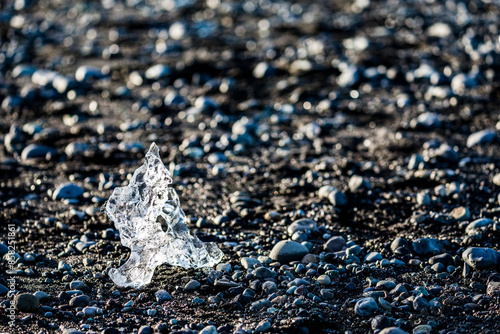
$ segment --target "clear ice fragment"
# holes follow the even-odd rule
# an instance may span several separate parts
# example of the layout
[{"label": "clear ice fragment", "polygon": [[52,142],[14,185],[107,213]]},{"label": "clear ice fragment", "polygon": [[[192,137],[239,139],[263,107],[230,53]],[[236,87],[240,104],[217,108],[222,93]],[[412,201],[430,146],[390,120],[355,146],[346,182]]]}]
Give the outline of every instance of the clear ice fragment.
[{"label": "clear ice fragment", "polygon": [[157,145],[152,143],[146,155],[144,164],[135,171],[127,187],[116,187],[106,204],[104,210],[120,233],[122,245],[131,249],[131,253],[127,262],[122,267],[109,269],[108,275],[117,286],[138,288],[150,282],[156,267],[164,263],[185,268],[194,268],[209,267],[219,263],[224,253],[213,243],[204,243],[195,236],[191,235],[186,225],[186,218],[179,204],[179,200],[175,190],[168,186],[173,182],[170,174],[162,162]]}]

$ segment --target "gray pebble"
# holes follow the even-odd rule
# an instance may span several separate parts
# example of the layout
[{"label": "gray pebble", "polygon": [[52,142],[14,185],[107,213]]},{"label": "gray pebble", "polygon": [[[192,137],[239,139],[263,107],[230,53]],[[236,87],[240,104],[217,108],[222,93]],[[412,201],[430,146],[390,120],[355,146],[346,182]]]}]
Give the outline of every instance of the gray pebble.
[{"label": "gray pebble", "polygon": [[103,75],[100,69],[96,67],[90,66],[81,66],[76,70],[75,75],[75,79],[80,82],[87,82],[92,80],[99,79],[103,77]]},{"label": "gray pebble", "polygon": [[500,282],[498,282],[492,281],[488,283],[486,292],[488,296],[500,296]]},{"label": "gray pebble", "polygon": [[170,294],[167,291],[163,290],[158,290],[155,294],[156,300],[161,303],[165,301],[171,300],[172,298]]},{"label": "gray pebble", "polygon": [[309,253],[309,250],[303,245],[297,242],[289,240],[284,240],[279,242],[275,245],[271,251],[270,255],[269,255],[272,259],[281,263],[289,263],[290,261],[301,260],[305,255]]},{"label": "gray pebble", "polygon": [[492,268],[498,265],[500,258],[500,253],[496,250],[490,248],[482,247],[470,247],[465,250],[462,255],[462,259],[469,265],[474,268],[480,270]]},{"label": "gray pebble", "polygon": [[152,327],[145,325],[143,326],[141,326],[138,331],[138,334],[150,334],[154,332],[152,328]]},{"label": "gray pebble", "polygon": [[317,278],[317,282],[321,285],[329,285],[331,284],[331,280],[329,276],[327,275],[321,275]]},{"label": "gray pebble", "polygon": [[[263,267],[258,267],[252,271],[252,275],[257,278],[272,278],[276,276],[276,273],[273,271],[267,268]],[[280,262],[282,261],[277,260]]]},{"label": "gray pebble", "polygon": [[74,297],[69,301],[69,305],[73,307],[84,307],[89,305],[90,301],[90,297],[86,295],[80,295]]},{"label": "gray pebble", "polygon": [[438,262],[431,266],[431,268],[434,272],[438,273],[441,273],[446,272],[446,266],[441,263]]},{"label": "gray pebble", "polygon": [[433,255],[442,253],[445,251],[443,243],[441,240],[428,238],[419,238],[412,242],[412,246],[415,254],[422,256],[429,255]]},{"label": "gray pebble", "polygon": [[256,264],[260,264],[260,261],[256,259],[248,257],[243,257],[241,260],[241,262],[242,266],[246,269],[252,269]]},{"label": "gray pebble", "polygon": [[338,77],[337,82],[340,87],[349,87],[353,86],[357,83],[358,83],[360,77],[360,73],[359,69],[355,66],[353,65],[349,65],[344,68],[341,72],[340,76]]},{"label": "gray pebble", "polygon": [[492,179],[492,183],[497,186],[500,186],[500,173],[496,174],[495,174]]},{"label": "gray pebble", "polygon": [[215,326],[211,325],[205,327],[198,333],[201,334],[217,334],[218,332]]},{"label": "gray pebble", "polygon": [[413,300],[413,309],[414,307],[415,311],[420,312],[424,309],[428,309],[430,305],[429,304],[427,300],[423,297],[419,296]]},{"label": "gray pebble", "polygon": [[86,288],[86,284],[82,281],[78,280],[73,280],[75,281],[70,282],[69,287],[73,290],[81,290],[85,288]]},{"label": "gray pebble", "polygon": [[277,291],[277,288],[276,283],[269,281],[267,281],[262,284],[262,289],[265,293],[270,294],[271,294]]},{"label": "gray pebble", "polygon": [[201,285],[201,283],[199,281],[195,280],[191,280],[184,286],[185,291],[192,291],[198,289]]},{"label": "gray pebble", "polygon": [[91,306],[87,306],[82,310],[86,317],[94,317],[97,313],[98,308],[96,307]]},{"label": "gray pebble", "polygon": [[371,326],[372,330],[381,330],[390,326],[391,324],[391,320],[385,316],[383,315],[376,315],[371,321]]},{"label": "gray pebble", "polygon": [[60,75],[60,74],[54,71],[46,70],[36,70],[31,77],[31,81],[35,84],[41,86],[46,86],[52,83],[56,76]]},{"label": "gray pebble", "polygon": [[415,327],[414,326],[412,333],[414,334],[418,334],[423,333],[421,334],[427,333],[431,333],[433,328],[429,325],[419,325]]},{"label": "gray pebble", "polygon": [[467,142],[467,147],[471,148],[472,147],[476,145],[479,145],[491,143],[498,141],[498,136],[495,130],[487,129],[485,130],[479,131],[472,134],[468,137]]},{"label": "gray pebble", "polygon": [[60,94],[64,94],[68,92],[68,91],[77,87],[77,82],[73,79],[69,77],[61,75],[57,75],[52,81],[52,85]]},{"label": "gray pebble", "polygon": [[349,189],[351,192],[355,192],[362,189],[370,189],[371,186],[370,183],[361,176],[357,175],[353,175],[350,179],[348,185]]},{"label": "gray pebble", "polygon": [[254,311],[261,310],[261,309],[271,307],[272,305],[271,301],[270,301],[267,299],[262,299],[252,303],[250,307],[250,310]]},{"label": "gray pebble", "polygon": [[36,69],[35,67],[28,65],[17,65],[12,71],[12,77],[15,78],[24,77],[28,77],[32,76]]},{"label": "gray pebble", "polygon": [[408,291],[405,286],[401,283],[399,284],[397,284],[390,292],[391,295],[398,296],[402,293],[408,293]]},{"label": "gray pebble", "polygon": [[23,293],[16,295],[13,300],[15,309],[22,312],[31,313],[37,312],[39,308],[40,304],[39,299],[32,294],[28,293]]},{"label": "gray pebble", "polygon": [[454,208],[451,212],[450,214],[455,220],[460,221],[464,221],[469,219],[470,217],[470,212],[468,208],[461,206],[460,207]]},{"label": "gray pebble", "polygon": [[397,327],[389,327],[381,330],[378,334],[407,334],[409,333]]},{"label": "gray pebble", "polygon": [[49,154],[53,154],[57,151],[55,149],[45,146],[37,144],[30,144],[24,148],[21,154],[21,159],[25,162],[31,159],[37,159],[44,158]]},{"label": "gray pebble", "polygon": [[302,231],[306,231],[314,229],[318,226],[317,225],[315,221],[311,219],[307,218],[303,218],[296,221],[289,225],[287,231],[289,235],[293,235],[295,232]]},{"label": "gray pebble", "polygon": [[367,254],[364,259],[365,262],[373,262],[378,261],[383,259],[382,255],[378,252],[371,252]]},{"label": "gray pebble", "polygon": [[75,199],[79,198],[83,196],[84,190],[83,188],[73,183],[68,182],[60,185],[57,187],[52,195],[53,200],[68,199]]},{"label": "gray pebble", "polygon": [[377,282],[376,286],[377,288],[381,288],[385,290],[389,290],[389,291],[395,288],[397,284],[395,282],[388,280],[382,280],[378,282]]},{"label": "gray pebble", "polygon": [[221,271],[226,273],[230,273],[232,271],[232,267],[230,263],[221,263],[217,265],[216,269],[217,271]]},{"label": "gray pebble", "polygon": [[157,64],[147,69],[145,73],[145,77],[150,80],[158,80],[166,77],[172,73],[171,68],[163,64]]},{"label": "gray pebble", "polygon": [[343,250],[346,246],[346,242],[344,238],[341,236],[334,236],[327,241],[324,246],[325,250],[332,252],[335,252]]},{"label": "gray pebble", "polygon": [[378,306],[376,302],[372,297],[367,297],[369,298],[362,298],[358,300],[356,304],[354,309],[356,313],[357,314],[361,316],[369,316],[373,314],[374,312],[378,310]]},{"label": "gray pebble", "polygon": [[408,169],[411,170],[415,170],[419,169],[419,167],[424,161],[423,157],[419,154],[413,154],[410,158],[408,165]]},{"label": "gray pebble", "polygon": [[418,193],[416,199],[417,199],[417,203],[422,206],[429,206],[431,203],[431,198],[428,192],[427,191],[423,191]]},{"label": "gray pebble", "polygon": [[424,112],[417,117],[411,120],[409,125],[413,128],[418,128],[433,129],[437,128],[441,126],[441,122],[437,114],[433,112]]},{"label": "gray pebble", "polygon": [[59,261],[58,264],[58,270],[63,271],[68,271],[72,269],[71,265],[68,264],[63,261]]},{"label": "gray pebble", "polygon": [[33,294],[33,295],[39,299],[39,300],[43,300],[51,297],[50,296],[50,295],[43,291],[38,291]]},{"label": "gray pebble", "polygon": [[333,206],[340,207],[346,206],[348,202],[348,198],[347,197],[342,191],[335,189],[328,195],[328,198],[330,202]]},{"label": "gray pebble", "polygon": [[486,230],[489,228],[493,227],[494,223],[495,222],[491,219],[487,218],[482,218],[475,220],[467,225],[465,232],[469,235],[473,235],[482,230]]},{"label": "gray pebble", "polygon": [[321,198],[328,198],[331,192],[335,190],[336,190],[336,188],[330,185],[324,185],[326,186],[322,186],[318,191],[318,196]]},{"label": "gray pebble", "polygon": [[253,71],[253,76],[256,78],[260,79],[265,77],[269,77],[273,75],[274,75],[275,70],[274,69],[269,63],[265,62],[261,62],[256,65]]},{"label": "gray pebble", "polygon": [[84,334],[84,333],[78,330],[79,329],[71,328],[64,328],[62,332],[62,334]]},{"label": "gray pebble", "polygon": [[259,323],[259,324],[255,329],[255,333],[261,333],[266,331],[270,329],[271,327],[271,323],[268,321],[263,321]]},{"label": "gray pebble", "polygon": [[89,149],[89,145],[87,143],[83,142],[71,142],[66,146],[64,151],[68,157],[72,157],[81,156]]}]

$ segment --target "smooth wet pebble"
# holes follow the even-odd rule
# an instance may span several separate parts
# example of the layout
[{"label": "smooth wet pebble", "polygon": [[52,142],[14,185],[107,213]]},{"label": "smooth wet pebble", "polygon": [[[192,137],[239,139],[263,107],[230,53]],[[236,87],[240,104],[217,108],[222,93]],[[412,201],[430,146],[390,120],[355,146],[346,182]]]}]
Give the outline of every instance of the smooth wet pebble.
[{"label": "smooth wet pebble", "polygon": [[500,253],[496,250],[490,248],[482,247],[469,247],[462,253],[462,258],[467,264],[476,269],[483,270],[492,268],[498,265],[500,260]]},{"label": "smooth wet pebble", "polygon": [[15,309],[22,312],[31,313],[37,312],[39,308],[40,304],[39,299],[32,294],[28,293],[22,293],[15,296],[13,301]]},{"label": "smooth wet pebble", "polygon": [[372,297],[367,297],[369,298],[362,298],[357,301],[354,309],[355,309],[356,314],[360,315],[361,316],[369,316],[373,314],[374,312],[378,310],[378,306],[376,302]]},{"label": "smooth wet pebble", "polygon": [[272,259],[281,263],[289,263],[290,261],[301,260],[309,251],[305,246],[297,242],[289,240],[284,240],[279,242],[274,246],[269,255]]},{"label": "smooth wet pebble", "polygon": [[84,193],[84,189],[81,187],[73,183],[68,182],[60,185],[55,189],[52,195],[52,199],[54,200],[69,199],[76,199],[82,197]]},{"label": "smooth wet pebble", "polygon": [[467,147],[472,147],[476,145],[480,145],[492,143],[498,141],[498,135],[495,130],[487,129],[485,130],[479,131],[472,134],[467,138]]}]

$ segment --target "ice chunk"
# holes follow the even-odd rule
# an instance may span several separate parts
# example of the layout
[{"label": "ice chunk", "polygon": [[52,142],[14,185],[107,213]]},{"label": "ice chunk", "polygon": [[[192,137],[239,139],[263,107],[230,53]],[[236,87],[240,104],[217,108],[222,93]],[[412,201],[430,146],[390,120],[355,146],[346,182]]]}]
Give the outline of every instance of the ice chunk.
[{"label": "ice chunk", "polygon": [[131,179],[128,186],[116,188],[103,209],[119,230],[122,244],[132,250],[127,262],[117,269],[113,268],[109,270],[109,276],[117,286],[137,288],[149,283],[156,267],[164,263],[185,268],[198,268],[212,266],[220,262],[223,254],[215,243],[204,243],[195,236],[191,235],[186,225],[186,218],[179,204],[179,200],[175,190],[168,186],[173,182],[170,174],[162,162],[156,144],[152,143],[146,155],[144,164],[136,170]]}]

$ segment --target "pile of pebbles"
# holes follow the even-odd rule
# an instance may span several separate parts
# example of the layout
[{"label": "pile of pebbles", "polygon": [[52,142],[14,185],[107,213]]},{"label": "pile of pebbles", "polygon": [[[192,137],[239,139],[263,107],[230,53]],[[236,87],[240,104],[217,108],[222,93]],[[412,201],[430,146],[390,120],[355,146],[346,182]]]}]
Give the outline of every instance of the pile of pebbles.
[{"label": "pile of pebbles", "polygon": [[[497,27],[498,7],[488,1],[294,1],[164,0],[41,1],[13,0],[0,7],[0,178],[0,313],[7,314],[12,305],[16,311],[15,333],[265,333],[497,333],[500,302],[500,122],[499,113],[500,33]],[[124,264],[130,249],[121,246],[119,233],[100,209],[115,187],[126,185],[152,140],[157,143],[171,174],[190,228],[202,241],[215,241],[226,255],[217,267],[197,270],[159,266],[151,284],[140,290],[118,288],[108,279],[107,270]],[[15,228],[15,253],[9,253],[8,226]],[[1,316],[0,331],[12,331],[8,317]]]}]

